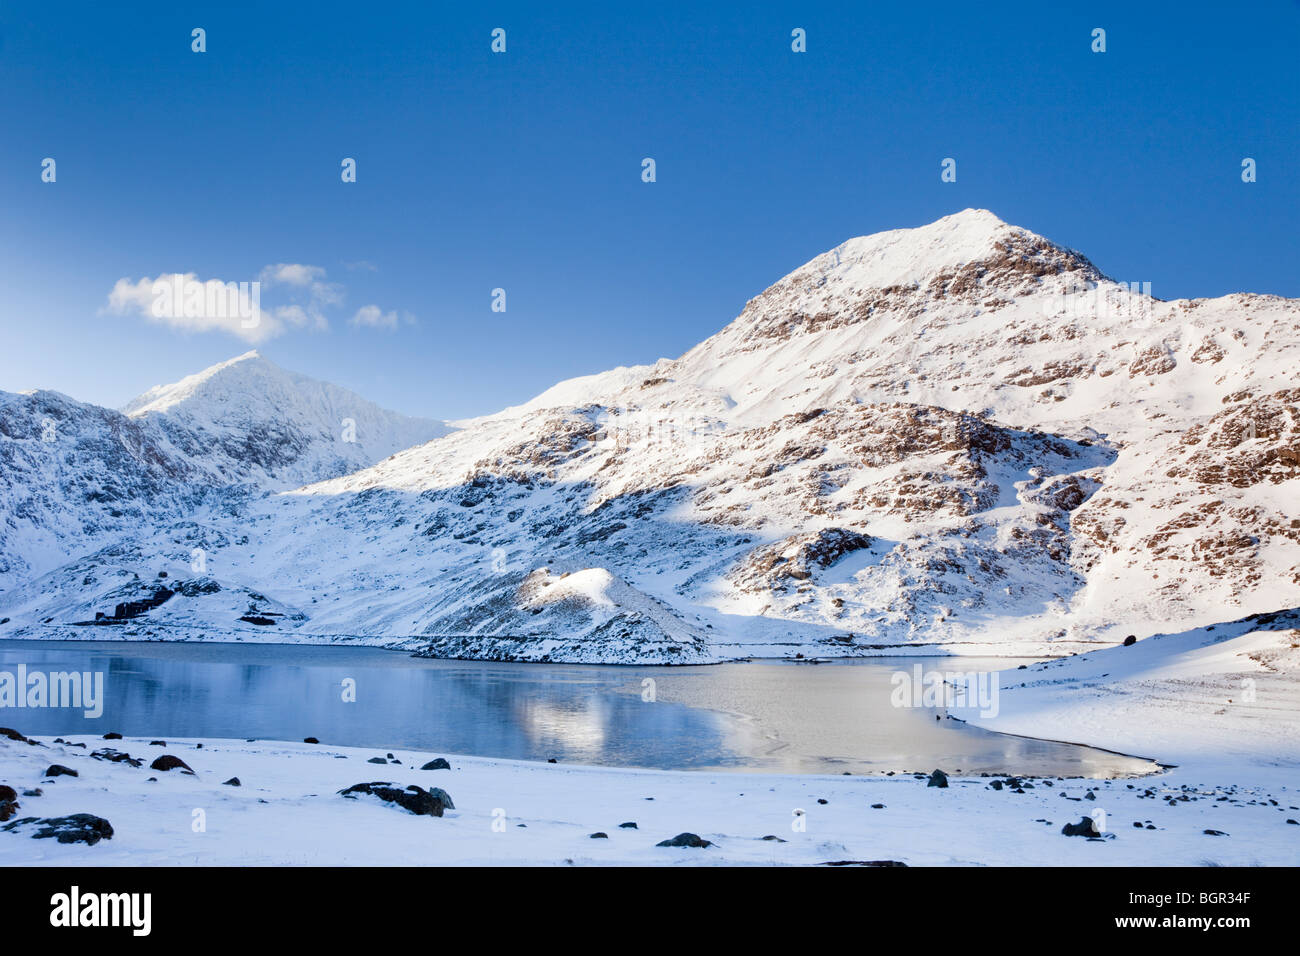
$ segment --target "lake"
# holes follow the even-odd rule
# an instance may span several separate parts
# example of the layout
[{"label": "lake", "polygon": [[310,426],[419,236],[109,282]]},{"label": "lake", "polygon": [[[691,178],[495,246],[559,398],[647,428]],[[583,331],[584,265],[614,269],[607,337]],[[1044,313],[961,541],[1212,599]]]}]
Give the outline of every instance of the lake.
[{"label": "lake", "polygon": [[1156,770],[1152,762],[1082,746],[990,733],[948,718],[931,706],[900,707],[891,702],[894,675],[920,664],[926,671],[990,671],[1015,667],[1015,662],[966,658],[878,658],[817,664],[766,661],[672,668],[431,660],[383,649],[341,646],[27,641],[0,640],[0,672],[101,671],[104,681],[103,716],[91,719],[74,709],[0,707],[0,724],[37,736],[115,733],[160,738],[216,737],[299,740],[312,735],[327,744],[504,758],[667,769],[712,769],[801,773],[871,773],[933,770],[1072,776],[1121,776]]}]

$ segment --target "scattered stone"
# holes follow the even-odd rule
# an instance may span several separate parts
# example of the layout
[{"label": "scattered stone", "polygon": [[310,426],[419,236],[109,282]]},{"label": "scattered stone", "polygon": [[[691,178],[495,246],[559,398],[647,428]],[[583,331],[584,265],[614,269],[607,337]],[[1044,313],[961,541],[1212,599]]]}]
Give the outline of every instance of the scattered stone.
[{"label": "scattered stone", "polygon": [[408,785],[403,788],[398,784],[390,782],[359,783],[337,792],[348,799],[355,799],[357,794],[372,795],[387,803],[395,803],[416,815],[429,815],[442,818],[445,809],[455,809],[445,792],[437,788],[427,790],[415,785]]},{"label": "scattered stone", "polygon": [[1091,818],[1085,816],[1076,824],[1066,823],[1061,830],[1062,834],[1068,836],[1074,836],[1097,837],[1101,835],[1095,828],[1095,823]]},{"label": "scattered stone", "polygon": [[102,839],[111,839],[114,831],[110,823],[106,819],[86,813],[78,813],[62,817],[52,818],[27,817],[5,825],[2,830],[11,831],[20,826],[34,825],[40,828],[31,835],[35,839],[55,838],[60,844],[85,843],[92,846],[96,844]]},{"label": "scattered stone", "polygon": [[593,833],[589,834],[589,838],[594,839],[608,839],[608,834],[602,831],[598,831]]},{"label": "scattered stone", "polygon": [[372,757],[367,760],[368,763],[375,764],[388,764],[388,759],[381,757]]},{"label": "scattered stone", "polygon": [[773,842],[779,842],[784,843],[788,841],[775,835],[769,834],[760,838],[764,841]]},{"label": "scattered stone", "polygon": [[5,727],[0,727],[0,736],[16,742],[25,743],[35,745],[37,742],[26,737],[17,731],[13,729]]},{"label": "scattered stone", "polygon": [[926,787],[932,787],[947,788],[949,784],[947,775],[941,769],[936,769],[930,776]]},{"label": "scattered stone", "polygon": [[451,767],[448,761],[444,758],[439,757],[427,763],[420,768],[422,770],[450,770]]},{"label": "scattered stone", "polygon": [[166,741],[160,740],[154,740],[150,742],[149,746],[167,746]]},{"label": "scattered stone", "polygon": [[554,764],[558,762],[555,758],[548,758],[547,763],[552,764]]},{"label": "scattered stone", "polygon": [[17,797],[17,793],[13,788],[6,785],[0,785],[0,822],[6,821],[15,815],[20,806]]},{"label": "scattered stone", "polygon": [[223,782],[223,785],[238,787],[242,786],[240,779],[237,777],[233,777],[228,780]]},{"label": "scattered stone", "polygon": [[102,739],[109,740],[118,740],[123,739],[121,734],[116,732],[108,732],[103,735]]},{"label": "scattered stone", "polygon": [[704,840],[694,833],[684,832],[670,839],[659,842],[656,847],[681,847],[706,848],[713,845],[711,841]]},{"label": "scattered stone", "polygon": [[179,769],[186,773],[193,775],[193,771],[184,761],[179,758],[169,754],[164,754],[154,760],[150,765],[150,769],[158,771],[170,771],[174,769]]},{"label": "scattered stone", "polygon": [[1206,835],[1219,836],[1230,835],[1222,831],[1215,829],[1206,829],[1202,832]]},{"label": "scattered stone", "polygon": [[319,740],[314,737],[306,737],[303,742],[309,744],[319,744]]},{"label": "scattered stone", "polygon": [[142,760],[132,757],[127,753],[116,750],[112,748],[102,748],[91,753],[90,756],[93,759],[103,760],[111,762],[123,762],[133,767],[138,767],[142,765]]},{"label": "scattered stone", "polygon": [[[626,829],[639,829],[639,828],[636,822],[629,821],[619,824],[619,828]],[[1293,822],[1292,820],[1287,822]]]},{"label": "scattered stone", "polygon": [[881,803],[880,803],[870,805],[874,809],[883,809],[887,806]]},{"label": "scattered stone", "polygon": [[43,791],[40,787],[26,790],[23,791],[23,796],[34,797],[39,797],[43,795]]},{"label": "scattered stone", "polygon": [[994,780],[990,785],[992,789],[999,791],[1003,790],[1003,782],[1000,780]]},{"label": "scattered stone", "polygon": [[43,776],[47,778],[52,778],[63,775],[78,777],[79,775],[78,771],[72,769],[62,765],[54,764],[47,768]]},{"label": "scattered stone", "polygon": [[827,800],[823,798],[818,798],[817,802],[821,805],[825,805],[828,804],[828,800]]},{"label": "scattered stone", "polygon": [[1137,640],[1135,635],[1128,635],[1123,642],[1123,646],[1131,646],[1135,644]]},{"label": "scattered stone", "polygon": [[859,860],[844,860],[840,861],[830,861],[820,864],[821,865],[837,867],[842,866],[877,867],[907,867],[907,864],[900,861],[888,860],[858,861]]}]

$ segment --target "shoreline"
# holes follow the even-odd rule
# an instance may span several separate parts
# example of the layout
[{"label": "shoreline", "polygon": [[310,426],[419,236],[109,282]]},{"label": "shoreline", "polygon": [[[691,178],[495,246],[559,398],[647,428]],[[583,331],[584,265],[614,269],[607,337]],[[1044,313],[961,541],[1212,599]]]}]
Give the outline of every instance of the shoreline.
[{"label": "shoreline", "polygon": [[[1105,866],[1296,865],[1300,850],[1300,631],[1291,613],[1157,637],[1014,670],[1015,682],[1002,688],[996,717],[949,707],[952,716],[980,728],[1034,739],[1076,743],[1122,755],[1152,752],[1164,767],[1149,776],[1116,779],[950,775],[947,787],[929,787],[926,774],[840,775],[594,767],[399,750],[391,751],[286,742],[188,738],[155,748],[146,738],[41,738],[44,747],[0,739],[0,780],[23,794],[17,819],[91,813],[110,820],[115,836],[91,846],[28,838],[32,824],[0,833],[0,864],[204,865],[816,865],[846,861],[895,861],[911,865]],[[440,818],[420,816],[375,796],[342,797],[339,790],[378,781],[445,789],[456,805]],[[164,752],[185,760],[195,773],[151,772],[147,764]],[[1104,810],[1105,832],[1088,839],[1062,831]],[[680,833],[696,833],[709,847],[659,847]],[[91,755],[104,746],[131,754],[142,766]],[[54,762],[80,771],[45,784],[41,775]],[[440,755],[451,763],[450,770],[417,770]],[[200,810],[205,829],[190,830]]]},{"label": "shoreline", "polygon": [[[746,653],[706,660],[671,662],[653,660],[609,661],[547,660],[529,657],[422,655],[417,653],[430,639],[424,636],[378,636],[335,634],[266,634],[262,631],[230,629],[212,632],[217,636],[208,636],[209,629],[194,625],[181,626],[206,632],[198,637],[141,635],[135,633],[118,637],[104,632],[121,627],[66,624],[45,625],[23,625],[10,634],[0,634],[0,641],[20,641],[65,643],[144,644],[218,644],[298,647],[307,646],[372,647],[431,659],[526,664],[540,663],[585,666],[678,668],[734,663],[774,661],[814,665],[824,663],[897,657],[983,657],[1019,661],[1058,659],[1116,646],[1118,642],[1073,641],[1067,642],[941,642],[890,644],[836,645],[814,648],[807,642],[764,642],[747,645],[720,642],[713,647],[786,648],[791,653],[769,654]],[[178,630],[176,625],[154,626],[158,630]],[[35,631],[57,632],[42,635]]]},{"label": "shoreline", "polygon": [[[114,836],[92,846],[31,839],[32,823],[0,832],[0,865],[763,865],[816,865],[848,860],[889,860],[914,865],[1107,865],[1292,864],[1299,839],[1300,793],[1177,769],[1137,780],[952,775],[946,787],[929,787],[926,773],[883,776],[799,775],[610,768],[288,742],[190,738],[152,747],[146,738],[77,737],[39,739],[39,746],[0,738],[0,778],[20,793],[16,819],[90,813],[110,821]],[[441,818],[418,815],[375,796],[345,797],[338,792],[362,782],[442,788],[455,803]],[[1061,827],[1105,810],[1105,835],[1094,839],[1065,836]],[[182,759],[194,772],[152,770],[149,763],[165,753]],[[686,831],[712,843],[706,848],[655,846]],[[132,755],[142,766],[91,756],[103,748]],[[79,776],[41,777],[56,762]],[[446,770],[417,769],[440,755],[451,764]]]}]

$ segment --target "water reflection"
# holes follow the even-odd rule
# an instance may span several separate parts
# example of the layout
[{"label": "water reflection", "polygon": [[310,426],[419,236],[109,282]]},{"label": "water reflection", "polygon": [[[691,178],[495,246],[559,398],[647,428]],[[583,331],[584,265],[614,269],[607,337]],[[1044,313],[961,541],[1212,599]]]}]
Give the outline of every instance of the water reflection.
[{"label": "water reflection", "polygon": [[[0,641],[0,669],[104,671],[106,698],[103,717],[91,721],[75,710],[0,709],[0,723],[34,735],[117,732],[130,736],[298,739],[311,735],[333,744],[605,765],[684,769],[714,768],[825,773],[948,769],[952,771],[1105,776],[1151,770],[1151,764],[1084,747],[992,734],[935,716],[935,710],[890,706],[890,676],[913,661],[880,659],[813,666],[782,663],[745,663],[669,669],[426,660],[378,649],[273,645]],[[960,670],[1006,666],[1006,662],[961,660]],[[644,677],[655,679],[656,702],[641,700]],[[356,702],[344,701],[344,679],[356,681]],[[945,664],[928,658],[927,669]]]}]

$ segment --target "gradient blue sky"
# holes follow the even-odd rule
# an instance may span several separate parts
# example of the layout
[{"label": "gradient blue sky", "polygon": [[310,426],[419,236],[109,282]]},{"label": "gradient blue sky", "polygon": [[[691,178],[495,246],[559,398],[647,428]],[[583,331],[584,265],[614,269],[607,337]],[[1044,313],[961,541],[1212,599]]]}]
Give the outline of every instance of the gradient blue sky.
[{"label": "gradient blue sky", "polygon": [[[327,331],[297,329],[257,346],[277,364],[350,387],[392,409],[443,418],[485,413],[526,399],[562,378],[678,355],[731,320],[751,296],[805,261],[852,236],[923,223],[973,205],[1081,250],[1114,279],[1148,281],[1161,299],[1254,291],[1300,297],[1300,70],[1300,3],[1009,4],[674,4],[7,4],[0,11],[0,389],[49,387],[115,407],[154,383],[171,381],[251,347],[227,333],[184,333],[103,309],[115,281],[181,271],[229,281],[253,280],[268,263],[315,264],[345,288]],[[416,316],[394,330],[349,326],[349,316],[368,303]],[[358,183],[340,183],[342,157],[358,159]],[[208,53],[191,53],[190,28],[207,29]],[[958,183],[941,184],[939,162],[958,159]],[[508,30],[508,53],[492,55],[489,32]],[[1240,182],[1242,157],[1258,160],[1258,182]],[[58,182],[39,181],[43,157],[57,158]],[[640,182],[642,157],[657,159],[658,182]],[[808,53],[790,52],[792,28],[807,30]],[[1108,52],[1090,52],[1092,28],[1107,29]],[[508,312],[490,312],[490,291],[507,289]]]}]

